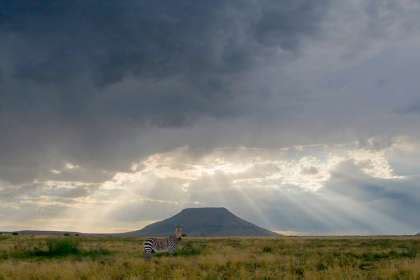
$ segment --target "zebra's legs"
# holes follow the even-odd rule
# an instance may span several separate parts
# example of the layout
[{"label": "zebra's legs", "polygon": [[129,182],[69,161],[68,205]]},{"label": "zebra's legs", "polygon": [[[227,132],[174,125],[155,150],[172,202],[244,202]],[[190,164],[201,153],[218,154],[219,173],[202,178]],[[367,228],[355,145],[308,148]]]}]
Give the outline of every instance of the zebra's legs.
[{"label": "zebra's legs", "polygon": [[147,254],[145,251],[144,255],[144,259],[146,260],[150,260],[152,256],[152,253],[148,252]]},{"label": "zebra's legs", "polygon": [[175,255],[176,251],[176,248],[170,248],[168,251],[169,254],[174,255]]}]

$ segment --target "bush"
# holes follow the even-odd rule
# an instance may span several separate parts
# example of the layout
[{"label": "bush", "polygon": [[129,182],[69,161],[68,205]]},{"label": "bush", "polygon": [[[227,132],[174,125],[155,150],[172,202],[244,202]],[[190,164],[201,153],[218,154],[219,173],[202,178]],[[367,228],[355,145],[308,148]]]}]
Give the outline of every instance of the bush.
[{"label": "bush", "polygon": [[69,239],[65,238],[67,239],[51,239],[47,240],[47,255],[52,256],[62,256],[67,255],[76,254],[80,253],[79,244],[78,240],[74,239]]},{"label": "bush", "polygon": [[[49,238],[49,239],[38,241],[31,240],[27,242],[20,242],[15,245],[13,251],[7,254],[7,257],[18,258],[44,258],[65,257],[70,256],[79,258],[84,257],[94,258],[106,256],[111,255],[111,252],[106,249],[100,248],[100,247],[88,250],[82,250],[80,247],[80,240],[76,238]],[[0,254],[0,259],[5,257]]]},{"label": "bush", "polygon": [[72,255],[76,255],[80,253],[79,244],[77,240],[68,238],[64,239],[59,239],[51,238],[46,241],[46,246],[40,246],[41,244],[36,245],[33,247],[27,247],[20,250],[22,255],[28,257],[58,257]]},{"label": "bush", "polygon": [[270,247],[265,246],[267,247],[263,247],[263,253],[272,253],[272,248]]},{"label": "bush", "polygon": [[199,255],[201,252],[202,248],[196,244],[188,243],[187,244],[178,249],[177,248],[176,255],[179,256],[190,256]]}]

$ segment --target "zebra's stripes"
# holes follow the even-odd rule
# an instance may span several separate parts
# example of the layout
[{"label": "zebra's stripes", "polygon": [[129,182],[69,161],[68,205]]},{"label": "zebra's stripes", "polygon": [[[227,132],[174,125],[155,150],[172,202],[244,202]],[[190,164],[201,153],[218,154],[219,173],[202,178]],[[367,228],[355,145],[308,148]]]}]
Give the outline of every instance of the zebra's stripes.
[{"label": "zebra's stripes", "polygon": [[181,239],[183,235],[182,233],[182,229],[180,227],[176,227],[175,235],[172,235],[166,238],[150,238],[144,241],[144,255],[145,259],[149,259],[155,253],[164,252],[168,252],[172,254],[176,252],[177,245],[178,243]]}]

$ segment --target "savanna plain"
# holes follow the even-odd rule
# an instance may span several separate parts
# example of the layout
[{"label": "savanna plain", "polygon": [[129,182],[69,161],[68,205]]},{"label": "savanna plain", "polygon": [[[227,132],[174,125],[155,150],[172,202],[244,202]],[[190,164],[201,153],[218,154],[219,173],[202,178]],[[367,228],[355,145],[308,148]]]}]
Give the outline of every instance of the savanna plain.
[{"label": "savanna plain", "polygon": [[98,237],[52,237],[0,236],[0,280],[11,279],[164,279],[420,279],[420,237],[282,237],[269,239],[239,238],[186,238],[181,242],[175,255],[162,254],[154,256],[150,261],[143,260],[142,244],[144,239],[136,238]]}]

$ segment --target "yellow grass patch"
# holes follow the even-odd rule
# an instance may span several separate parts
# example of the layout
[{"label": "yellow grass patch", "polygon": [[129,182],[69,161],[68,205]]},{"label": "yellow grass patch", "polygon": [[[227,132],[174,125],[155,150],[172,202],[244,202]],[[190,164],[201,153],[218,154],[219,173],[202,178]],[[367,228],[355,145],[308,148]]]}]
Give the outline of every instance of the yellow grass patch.
[{"label": "yellow grass patch", "polygon": [[[142,239],[133,238],[106,238],[78,237],[76,242],[77,250],[69,250],[57,255],[44,253],[34,254],[30,252],[46,252],[51,246],[51,238],[46,238],[14,236],[0,239],[0,280],[9,279],[140,279],[411,279],[415,280],[420,279],[420,238],[347,237],[315,238],[295,238],[283,237],[274,239],[230,238],[214,238],[210,239],[192,238],[184,240],[175,256],[165,255],[154,256],[151,261],[143,261]],[[60,241],[56,244],[64,244]]]}]

